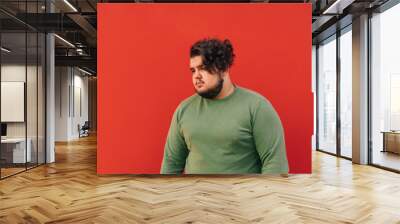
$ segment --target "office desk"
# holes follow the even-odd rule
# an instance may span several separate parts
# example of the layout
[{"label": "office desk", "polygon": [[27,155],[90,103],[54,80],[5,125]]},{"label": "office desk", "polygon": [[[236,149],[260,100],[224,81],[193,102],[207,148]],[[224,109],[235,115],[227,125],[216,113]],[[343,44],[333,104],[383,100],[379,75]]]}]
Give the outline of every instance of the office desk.
[{"label": "office desk", "polygon": [[387,131],[385,132],[380,132],[383,133],[383,151],[381,152],[390,152],[400,154],[400,132]]},{"label": "office desk", "polygon": [[25,154],[25,138],[7,138],[5,139],[1,139],[1,156],[4,161],[5,159],[5,163],[20,163],[31,162],[31,146],[32,142],[30,138],[27,138],[27,149]]}]

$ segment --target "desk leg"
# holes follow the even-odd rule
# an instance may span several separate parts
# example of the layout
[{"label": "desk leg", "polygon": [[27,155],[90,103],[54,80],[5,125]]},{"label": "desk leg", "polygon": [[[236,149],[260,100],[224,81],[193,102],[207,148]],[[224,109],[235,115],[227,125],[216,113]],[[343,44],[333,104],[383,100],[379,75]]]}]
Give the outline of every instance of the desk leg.
[{"label": "desk leg", "polygon": [[383,150],[380,152],[386,152],[386,134],[385,133],[381,133],[383,134]]}]

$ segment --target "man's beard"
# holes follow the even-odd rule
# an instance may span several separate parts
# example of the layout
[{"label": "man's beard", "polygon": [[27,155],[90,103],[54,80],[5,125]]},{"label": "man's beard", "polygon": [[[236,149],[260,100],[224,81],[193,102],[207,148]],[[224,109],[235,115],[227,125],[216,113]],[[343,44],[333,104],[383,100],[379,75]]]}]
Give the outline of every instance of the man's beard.
[{"label": "man's beard", "polygon": [[196,89],[197,94],[205,98],[212,99],[219,95],[223,87],[224,80],[220,77],[219,76],[219,80],[216,86],[204,92],[198,92]]}]

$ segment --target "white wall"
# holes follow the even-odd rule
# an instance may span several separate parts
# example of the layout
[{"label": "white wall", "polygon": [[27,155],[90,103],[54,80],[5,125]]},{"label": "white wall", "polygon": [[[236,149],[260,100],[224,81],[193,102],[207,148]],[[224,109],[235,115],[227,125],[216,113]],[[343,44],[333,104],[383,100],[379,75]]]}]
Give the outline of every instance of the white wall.
[{"label": "white wall", "polygon": [[55,70],[55,141],[68,141],[68,124],[69,110],[68,112],[69,104],[68,102],[69,98],[68,94],[69,82],[70,79],[69,74],[69,68],[65,67],[56,67]]},{"label": "white wall", "polygon": [[88,119],[88,77],[75,68],[69,67],[56,67],[55,96],[55,141],[67,141],[79,138],[78,128],[78,124],[83,125]]},{"label": "white wall", "polygon": [[72,127],[71,134],[73,138],[77,138],[79,137],[78,128],[77,129],[78,124],[83,125],[85,121],[88,121],[88,76],[82,77],[80,71],[77,75],[77,70],[74,70],[75,75],[74,76],[74,94],[73,99],[75,100],[74,105],[72,116],[74,118],[70,121],[72,122]]}]

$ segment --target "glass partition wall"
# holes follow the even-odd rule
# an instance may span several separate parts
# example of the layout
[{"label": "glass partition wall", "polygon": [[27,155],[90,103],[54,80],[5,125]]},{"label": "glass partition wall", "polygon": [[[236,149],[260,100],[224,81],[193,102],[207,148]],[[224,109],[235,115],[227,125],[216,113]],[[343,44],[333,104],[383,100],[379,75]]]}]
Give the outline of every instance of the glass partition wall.
[{"label": "glass partition wall", "polygon": [[0,90],[1,95],[0,100],[1,141],[0,148],[0,178],[2,179],[15,174],[45,163],[45,60],[46,56],[45,49],[45,34],[15,18],[27,13],[37,13],[42,10],[43,1],[19,1],[17,5],[13,5],[9,2],[0,3],[0,8],[4,4],[10,4],[6,7],[16,6],[20,12],[17,11],[16,15],[10,14],[5,11],[0,11],[0,45],[1,49],[0,64],[1,68],[0,79],[1,83]]},{"label": "glass partition wall", "polygon": [[323,41],[317,45],[316,55],[317,103],[317,117],[316,121],[317,125],[317,150],[349,159],[352,157],[352,49],[352,27],[349,25]]}]

